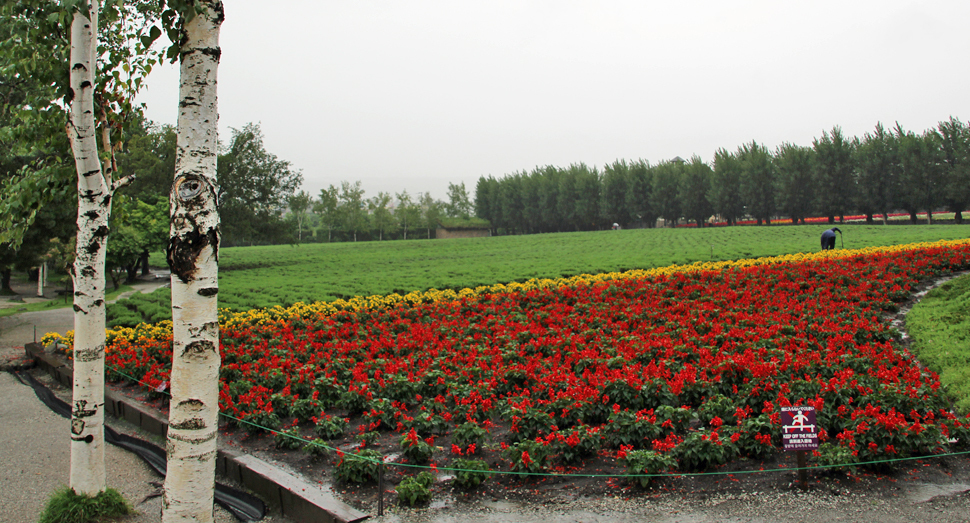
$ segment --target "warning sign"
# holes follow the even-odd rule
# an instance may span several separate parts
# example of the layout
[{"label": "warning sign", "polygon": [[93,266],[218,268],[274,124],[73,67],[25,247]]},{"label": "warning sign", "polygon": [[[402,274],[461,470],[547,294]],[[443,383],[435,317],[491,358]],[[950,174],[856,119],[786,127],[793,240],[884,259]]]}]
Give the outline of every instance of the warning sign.
[{"label": "warning sign", "polygon": [[816,413],[814,407],[808,406],[800,406],[796,407],[781,407],[782,438],[784,451],[816,450],[819,444],[818,439],[818,430],[816,424]]}]

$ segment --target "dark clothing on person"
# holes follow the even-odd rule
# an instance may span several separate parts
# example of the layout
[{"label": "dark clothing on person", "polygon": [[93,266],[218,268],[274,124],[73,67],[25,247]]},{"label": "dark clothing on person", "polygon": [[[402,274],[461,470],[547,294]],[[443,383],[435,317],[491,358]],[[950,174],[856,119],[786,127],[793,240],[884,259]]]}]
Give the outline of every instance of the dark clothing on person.
[{"label": "dark clothing on person", "polygon": [[823,232],[821,236],[821,246],[822,250],[830,250],[835,248],[835,244],[836,232],[841,233],[841,231],[837,228],[833,228]]}]

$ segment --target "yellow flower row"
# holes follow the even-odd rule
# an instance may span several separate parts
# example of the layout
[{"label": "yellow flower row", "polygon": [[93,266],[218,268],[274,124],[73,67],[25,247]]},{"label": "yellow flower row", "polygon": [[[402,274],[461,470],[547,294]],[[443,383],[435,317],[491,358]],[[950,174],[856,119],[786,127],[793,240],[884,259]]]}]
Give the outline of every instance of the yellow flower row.
[{"label": "yellow flower row", "polygon": [[[296,319],[304,319],[331,315],[341,311],[354,311],[383,309],[425,303],[434,303],[487,294],[525,292],[536,289],[592,284],[625,279],[639,279],[665,275],[703,271],[717,271],[733,268],[785,263],[798,263],[822,259],[845,258],[895,252],[949,247],[970,244],[970,239],[960,239],[852,249],[834,250],[715,262],[696,262],[692,264],[596,274],[584,274],[571,277],[550,279],[538,278],[526,281],[466,288],[458,291],[432,289],[421,292],[417,291],[402,295],[396,293],[385,295],[357,296],[347,300],[340,299],[330,302],[296,303],[288,307],[277,306],[234,313],[224,309],[220,310],[220,324],[222,328],[243,327],[250,325],[264,325]],[[151,325],[141,324],[133,328],[116,328],[107,330],[108,345],[116,338],[123,338],[131,341],[140,338],[156,339],[172,335],[172,324],[169,320]],[[60,339],[69,344],[73,343],[73,330],[64,336],[54,333],[46,333],[42,340],[44,344]]]}]

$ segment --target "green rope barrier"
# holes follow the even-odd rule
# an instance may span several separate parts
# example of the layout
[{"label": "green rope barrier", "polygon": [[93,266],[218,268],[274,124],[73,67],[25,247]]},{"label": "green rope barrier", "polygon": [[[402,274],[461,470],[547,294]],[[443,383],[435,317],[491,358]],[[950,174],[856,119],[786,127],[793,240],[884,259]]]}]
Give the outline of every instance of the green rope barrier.
[{"label": "green rope barrier", "polygon": [[[258,428],[274,435],[281,435],[341,454],[344,459],[350,458],[380,465],[436,471],[463,472],[472,472],[488,474],[572,478],[618,478],[669,477],[682,477],[755,474],[760,473],[793,472],[804,470],[851,467],[947,457],[952,456],[969,455],[970,451],[966,451],[861,462],[831,465],[818,465],[803,467],[785,467],[769,469],[734,471],[694,472],[643,474],[582,474],[511,471],[487,471],[391,462],[387,462],[351,453],[298,436],[250,422],[219,411],[219,416],[236,422]],[[129,379],[135,383],[147,386],[144,382],[122,372],[113,367],[107,366],[117,374]],[[170,396],[167,391],[158,391],[159,393]]]}]

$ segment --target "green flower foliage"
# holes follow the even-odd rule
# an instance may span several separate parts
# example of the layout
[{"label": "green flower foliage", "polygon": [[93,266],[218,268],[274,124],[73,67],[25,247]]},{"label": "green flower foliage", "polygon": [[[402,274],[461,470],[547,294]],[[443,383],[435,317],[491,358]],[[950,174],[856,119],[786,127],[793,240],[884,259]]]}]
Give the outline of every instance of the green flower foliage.
[{"label": "green flower foliage", "polygon": [[274,436],[274,442],[277,449],[294,450],[298,450],[304,446],[304,441],[297,428],[293,428],[288,430],[277,432]]},{"label": "green flower foliage", "polygon": [[421,464],[425,464],[429,462],[435,450],[434,445],[417,435],[416,430],[412,429],[401,437],[400,444],[403,455],[408,459],[410,463]]},{"label": "green flower foliage", "polygon": [[330,449],[329,448],[328,441],[320,438],[318,438],[306,443],[303,447],[303,452],[316,457],[323,456],[327,454]]},{"label": "green flower foliage", "polygon": [[427,471],[422,471],[418,475],[405,478],[400,482],[396,489],[398,496],[399,502],[403,505],[413,506],[429,502],[431,498],[431,494],[430,487],[435,483],[435,479],[434,475]]},{"label": "green flower foliage", "polygon": [[682,442],[674,448],[673,455],[679,460],[679,470],[694,472],[702,472],[724,464],[733,459],[739,455],[737,447],[729,438],[725,438],[717,431],[698,431],[689,433]]},{"label": "green flower foliage", "polygon": [[378,451],[370,449],[364,449],[351,454],[343,454],[340,459],[334,470],[335,479],[340,482],[362,484],[377,480],[379,468],[382,461],[382,456]]},{"label": "green flower foliage", "polygon": [[827,467],[826,471],[855,472],[857,467],[854,464],[859,461],[852,453],[852,449],[829,442],[819,444],[818,450],[813,453],[813,460],[816,465],[823,467]]},{"label": "green flower foliage", "polygon": [[550,456],[550,450],[547,444],[538,442],[532,439],[526,439],[509,446],[503,452],[504,457],[511,462],[510,467],[512,471],[525,472],[536,474],[548,471],[548,463]]},{"label": "green flower foliage", "polygon": [[487,463],[483,460],[457,459],[452,462],[452,467],[457,469],[455,477],[455,484],[458,488],[465,489],[471,489],[476,487],[488,479],[489,475],[489,469]]},{"label": "green flower foliage", "polygon": [[644,476],[644,474],[659,474],[664,473],[676,468],[677,463],[675,459],[668,454],[649,450],[629,450],[620,452],[620,461],[625,466],[627,475],[629,475],[628,481],[646,488],[658,478],[654,476]]},{"label": "green flower foliage", "polygon": [[490,437],[489,432],[484,428],[473,422],[466,422],[454,429],[452,436],[452,442],[463,450],[467,449],[471,445],[475,445],[476,453],[481,449]]},{"label": "green flower foliage", "polygon": [[249,434],[254,435],[270,431],[274,431],[280,428],[282,424],[281,419],[273,412],[257,411],[248,414],[244,416],[242,425]]},{"label": "green flower foliage", "polygon": [[333,416],[328,415],[318,420],[314,428],[315,433],[323,440],[333,440],[342,438],[348,425],[346,419]]}]

